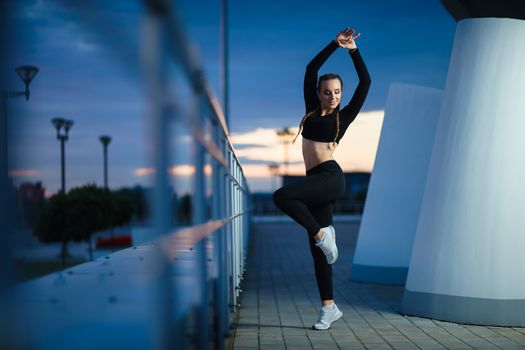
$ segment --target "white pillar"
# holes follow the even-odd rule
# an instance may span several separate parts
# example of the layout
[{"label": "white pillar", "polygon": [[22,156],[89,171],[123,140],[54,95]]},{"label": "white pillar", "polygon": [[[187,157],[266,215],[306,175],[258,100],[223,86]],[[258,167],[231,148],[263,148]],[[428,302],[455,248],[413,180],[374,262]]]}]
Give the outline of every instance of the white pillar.
[{"label": "white pillar", "polygon": [[401,308],[403,313],[463,323],[509,326],[525,326],[525,42],[525,21],[499,18],[464,19],[458,23],[435,141]]},{"label": "white pillar", "polygon": [[390,86],[386,105],[379,146],[369,186],[351,271],[351,279],[365,282],[391,284],[401,284],[405,283],[427,174],[442,97],[442,91],[436,89],[412,85],[395,83]]}]

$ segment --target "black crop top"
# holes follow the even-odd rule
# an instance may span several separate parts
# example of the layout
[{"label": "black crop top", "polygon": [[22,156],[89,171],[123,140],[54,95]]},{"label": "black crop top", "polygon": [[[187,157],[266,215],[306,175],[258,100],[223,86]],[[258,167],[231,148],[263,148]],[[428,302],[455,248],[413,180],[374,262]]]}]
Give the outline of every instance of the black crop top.
[{"label": "black crop top", "polygon": [[[349,103],[339,111],[339,118],[340,122],[338,135],[335,140],[338,144],[351,122],[355,119],[363,104],[367,95],[371,82],[368,71],[358,49],[352,51],[348,50],[352,59],[359,78],[359,83]],[[315,56],[306,67],[304,82],[304,96],[306,113],[310,112],[320,107],[320,103],[317,93],[317,74],[319,69],[325,62],[328,58],[339,46],[336,41],[331,41],[328,45]],[[305,120],[301,134],[305,138],[316,141],[327,142],[333,142],[336,131],[336,110],[330,114],[324,116],[320,116],[320,110],[311,115]]]}]

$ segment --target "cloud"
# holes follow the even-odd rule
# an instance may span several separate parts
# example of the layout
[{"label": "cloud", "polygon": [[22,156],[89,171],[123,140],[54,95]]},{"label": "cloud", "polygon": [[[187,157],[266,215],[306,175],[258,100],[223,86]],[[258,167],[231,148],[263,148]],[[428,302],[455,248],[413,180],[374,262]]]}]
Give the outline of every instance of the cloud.
[{"label": "cloud", "polygon": [[[170,167],[168,171],[170,175],[180,177],[187,177],[194,176],[195,172],[195,166],[192,164],[181,164]],[[147,176],[152,175],[156,172],[154,168],[138,168],[133,171],[136,176]],[[207,164],[204,167],[204,174],[209,177],[212,173],[212,169],[211,165]]]},{"label": "cloud", "polygon": [[9,172],[9,176],[14,177],[33,177],[38,176],[42,173],[39,170],[35,169],[16,169],[18,170],[13,170]]},{"label": "cloud", "polygon": [[[267,128],[255,128],[257,129],[246,132],[232,133],[232,138],[234,145],[257,145],[258,147],[263,146],[273,146],[278,140],[277,135],[275,129]],[[297,132],[298,128],[291,128],[292,132]]]},{"label": "cloud", "polygon": [[348,128],[338,147],[334,153],[334,157],[338,162],[344,171],[360,171],[371,172],[373,168],[380,136],[384,115],[384,110],[373,111],[360,113],[352,124]]},{"label": "cloud", "polygon": [[[248,164],[252,165],[257,164],[262,164],[267,166],[271,164],[276,164],[283,163],[283,159],[279,162],[269,162],[264,160],[252,159],[246,159],[248,158],[242,156],[238,156],[238,158],[240,162],[243,167]],[[303,164],[302,160],[298,161],[291,161],[287,162],[291,165],[294,164]]]},{"label": "cloud", "polygon": [[[177,165],[170,168],[169,173],[174,176],[194,176],[196,170],[193,164],[181,164],[181,165]],[[204,175],[209,176],[212,174],[212,169],[211,165],[207,164],[204,167]]]},{"label": "cloud", "polygon": [[245,148],[256,147],[260,147],[260,145],[256,144],[235,144],[234,146],[236,150],[247,149]]},{"label": "cloud", "polygon": [[152,168],[138,168],[134,170],[134,175],[139,176],[146,176],[154,174],[154,169]]},{"label": "cloud", "polygon": [[79,51],[88,52],[94,51],[97,49],[97,45],[92,42],[88,42],[84,39],[81,39],[76,42],[76,47]]}]

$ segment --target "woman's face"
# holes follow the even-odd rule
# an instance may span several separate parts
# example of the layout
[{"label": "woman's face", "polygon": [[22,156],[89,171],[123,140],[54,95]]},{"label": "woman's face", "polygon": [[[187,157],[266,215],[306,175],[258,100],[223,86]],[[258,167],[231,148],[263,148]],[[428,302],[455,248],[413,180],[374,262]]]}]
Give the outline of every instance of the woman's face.
[{"label": "woman's face", "polygon": [[319,89],[318,94],[322,109],[335,109],[339,105],[342,91],[340,81],[337,79],[330,79],[322,81]]}]

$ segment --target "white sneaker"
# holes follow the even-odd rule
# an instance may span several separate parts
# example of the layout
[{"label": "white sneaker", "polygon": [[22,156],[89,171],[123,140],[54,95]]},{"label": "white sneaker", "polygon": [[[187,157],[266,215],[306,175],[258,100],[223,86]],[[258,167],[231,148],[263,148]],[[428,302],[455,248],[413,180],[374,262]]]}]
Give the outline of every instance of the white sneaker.
[{"label": "white sneaker", "polygon": [[335,303],[329,305],[321,307],[319,317],[316,323],[312,327],[313,329],[320,330],[325,330],[329,328],[332,323],[340,319],[344,314],[340,311]]},{"label": "white sneaker", "polygon": [[336,243],[335,234],[335,230],[332,225],[321,228],[324,233],[323,239],[315,244],[322,250],[326,257],[328,264],[334,264],[338,257],[338,251]]}]

